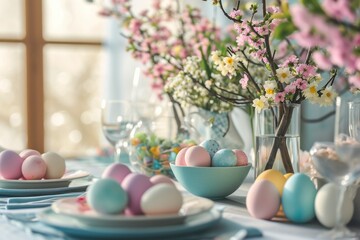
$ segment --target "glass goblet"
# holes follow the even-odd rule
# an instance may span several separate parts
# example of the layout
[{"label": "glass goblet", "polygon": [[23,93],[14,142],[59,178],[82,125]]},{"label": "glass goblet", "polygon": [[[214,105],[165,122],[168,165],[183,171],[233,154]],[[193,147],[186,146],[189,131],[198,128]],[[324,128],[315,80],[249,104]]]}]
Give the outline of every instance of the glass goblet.
[{"label": "glass goblet", "polygon": [[101,118],[102,130],[105,137],[114,148],[114,161],[117,162],[121,161],[125,163],[129,163],[128,156],[129,139],[130,133],[136,123],[136,116],[133,110],[129,101],[119,100],[104,100],[102,103],[102,108]]}]

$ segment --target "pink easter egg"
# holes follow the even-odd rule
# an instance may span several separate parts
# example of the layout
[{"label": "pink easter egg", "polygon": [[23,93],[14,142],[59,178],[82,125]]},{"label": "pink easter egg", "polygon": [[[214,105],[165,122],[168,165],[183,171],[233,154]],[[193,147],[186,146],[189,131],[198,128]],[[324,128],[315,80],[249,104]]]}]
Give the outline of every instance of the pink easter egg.
[{"label": "pink easter egg", "polygon": [[266,219],[268,220],[274,217],[278,211],[280,207],[280,195],[277,189],[270,181],[264,180],[258,180],[252,185],[248,192],[246,199],[246,205],[247,209],[251,216],[260,219]]},{"label": "pink easter egg", "polygon": [[151,177],[150,180],[154,185],[162,183],[166,183],[168,184],[175,185],[173,181],[168,177],[164,175],[155,175]]},{"label": "pink easter egg", "polygon": [[22,166],[22,171],[23,177],[27,180],[39,180],[43,178],[45,176],[47,167],[45,161],[39,156],[31,156],[27,158],[26,158],[23,163]]},{"label": "pink easter egg", "polygon": [[234,149],[233,152],[235,153],[237,160],[237,164],[235,165],[240,166],[244,166],[248,165],[248,159],[246,154],[242,150]]},{"label": "pink easter egg", "polygon": [[187,166],[191,166],[208,167],[211,165],[211,159],[210,155],[206,149],[200,146],[191,146],[193,147],[189,147],[185,154],[185,161]]},{"label": "pink easter egg", "polygon": [[121,184],[126,176],[131,173],[131,170],[124,164],[118,163],[114,163],[110,165],[103,171],[102,178],[109,178],[113,179],[119,183],[121,186]]},{"label": "pink easter egg", "polygon": [[20,158],[21,157],[25,160],[27,157],[35,155],[36,156],[41,156],[41,155],[38,151],[31,149],[26,149],[22,151],[19,154]]},{"label": "pink easter egg", "polygon": [[5,150],[0,153],[0,176],[5,179],[18,179],[22,177],[22,174],[21,167],[24,160],[15,152],[10,150]]},{"label": "pink easter egg", "polygon": [[187,151],[190,148],[188,147],[184,147],[186,148],[182,148],[178,153],[175,160],[175,165],[180,166],[186,166],[185,157],[185,155]]},{"label": "pink easter egg", "polygon": [[141,208],[141,198],[145,191],[151,187],[153,186],[153,184],[150,180],[150,178],[144,175],[137,173],[129,173],[123,180],[121,185],[128,194],[129,199],[128,204],[128,206],[125,212],[128,215],[139,215],[143,214],[143,212]]}]

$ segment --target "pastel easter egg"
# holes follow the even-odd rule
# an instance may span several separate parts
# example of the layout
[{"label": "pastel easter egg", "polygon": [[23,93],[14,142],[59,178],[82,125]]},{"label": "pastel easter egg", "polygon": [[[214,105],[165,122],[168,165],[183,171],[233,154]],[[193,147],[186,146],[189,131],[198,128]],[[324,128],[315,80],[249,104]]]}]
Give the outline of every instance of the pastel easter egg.
[{"label": "pastel easter egg", "polygon": [[151,177],[150,176],[150,180],[154,185],[158,184],[165,183],[173,185],[175,185],[173,181],[168,177],[164,175],[155,175]]},{"label": "pastel easter egg", "polygon": [[47,152],[41,155],[47,167],[45,177],[47,179],[58,179],[62,177],[65,173],[66,169],[65,159],[61,156],[58,154],[54,152]]},{"label": "pastel easter egg", "polygon": [[46,164],[44,160],[39,156],[34,155],[29,157],[24,160],[21,168],[24,179],[29,180],[39,180],[43,178],[45,176],[46,172]]},{"label": "pastel easter egg", "polygon": [[266,219],[268,220],[274,217],[278,211],[280,206],[280,195],[276,187],[269,181],[265,179],[254,182],[250,188],[247,195],[246,200],[246,206],[248,211],[250,215],[256,218],[262,219]]},{"label": "pastel easter egg", "polygon": [[9,150],[5,150],[0,153],[0,176],[1,176],[5,179],[18,179],[22,177],[22,172],[21,170],[23,161],[24,161],[16,152]]},{"label": "pastel easter egg", "polygon": [[219,152],[220,146],[220,145],[217,141],[213,139],[208,139],[210,140],[206,140],[199,144],[201,146],[207,150],[210,155],[211,158],[213,158],[213,157],[218,150]]},{"label": "pastel easter egg", "polygon": [[233,151],[235,154],[237,161],[236,165],[239,166],[244,166],[248,165],[248,159],[246,154],[242,150],[234,149]]},{"label": "pastel easter egg", "polygon": [[287,180],[284,186],[282,197],[282,202],[283,210],[287,218],[292,221],[298,223],[305,223],[311,221],[315,216],[315,212],[314,205],[316,194],[316,189],[313,183],[310,178],[306,175],[302,173],[295,173],[292,177]]},{"label": "pastel easter egg", "polygon": [[28,157],[33,155],[40,156],[42,155],[37,151],[32,149],[26,149],[22,151],[19,154],[19,156],[23,158],[24,160]]},{"label": "pastel easter egg", "polygon": [[122,212],[125,208],[127,204],[128,200],[128,195],[120,185],[113,179],[100,179],[88,187],[86,197],[87,202],[90,206],[93,209],[97,212],[104,214],[117,214]]},{"label": "pastel easter egg", "polygon": [[178,152],[178,153],[175,160],[175,165],[180,166],[186,166],[185,155],[187,151],[189,148],[190,147],[186,147],[182,149]]},{"label": "pastel easter egg", "polygon": [[288,180],[292,175],[293,177],[293,173],[286,173],[288,174],[284,174],[285,179]]},{"label": "pastel easter egg", "polygon": [[113,179],[119,183],[120,184],[122,184],[122,182],[127,175],[131,173],[131,170],[124,164],[118,163],[114,163],[110,165],[103,171],[102,178],[108,178]]},{"label": "pastel easter egg", "polygon": [[157,215],[174,214],[178,213],[183,203],[182,195],[175,186],[170,184],[164,183],[160,183],[150,188],[142,195],[141,202],[141,208],[145,215]]},{"label": "pastel easter egg", "polygon": [[185,161],[187,166],[191,166],[208,167],[211,165],[211,159],[210,155],[206,149],[200,146],[192,146],[188,148],[185,154]]},{"label": "pastel easter egg", "polygon": [[[326,227],[331,228],[336,225],[337,209],[340,194],[340,187],[333,183],[329,183],[321,187],[316,196],[315,201],[315,212],[316,216],[320,223]],[[350,191],[346,191],[344,197],[343,204],[341,209],[341,213],[340,222],[345,225],[350,222],[354,212],[354,202],[351,195]]]},{"label": "pastel easter egg", "polygon": [[229,167],[236,166],[237,161],[235,153],[232,150],[228,149],[222,149],[215,153],[215,154],[212,159],[212,161],[211,165],[214,167]]},{"label": "pastel easter egg", "polygon": [[272,169],[268,169],[263,172],[257,177],[256,181],[264,179],[269,181],[273,183],[279,191],[280,195],[282,195],[284,185],[285,185],[286,180],[282,173],[276,170]]},{"label": "pastel easter egg", "polygon": [[127,208],[127,214],[132,215],[139,215],[143,214],[143,213],[141,209],[141,198],[145,191],[148,189],[153,186],[153,184],[150,180],[150,178],[144,175],[136,173],[129,173],[122,182],[122,186],[124,189],[128,194],[129,200]]}]

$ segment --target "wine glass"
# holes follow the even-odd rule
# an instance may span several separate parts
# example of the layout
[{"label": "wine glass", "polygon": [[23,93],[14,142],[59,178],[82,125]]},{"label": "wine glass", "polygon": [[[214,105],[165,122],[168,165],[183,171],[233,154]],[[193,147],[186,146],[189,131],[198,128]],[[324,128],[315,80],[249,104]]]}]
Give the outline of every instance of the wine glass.
[{"label": "wine glass", "polygon": [[[337,202],[336,217],[336,225],[331,231],[324,234],[321,238],[332,239],[357,239],[356,233],[350,231],[341,220],[341,215],[345,193],[349,187],[357,181],[360,177],[360,144],[359,140],[360,112],[360,102],[353,101],[349,103],[346,107],[348,115],[348,125],[347,130],[338,126],[335,128],[343,130],[336,132],[335,142],[316,142],[310,150],[314,166],[319,173],[328,180],[338,185],[340,189],[340,194]],[[336,125],[342,124],[337,118]]]},{"label": "wine glass", "polygon": [[136,115],[132,108],[131,102],[123,100],[104,100],[101,107],[102,111],[101,118],[102,130],[105,137],[114,148],[114,161],[117,162],[121,161],[125,163],[129,163],[128,156],[129,139],[130,133],[136,123]]}]

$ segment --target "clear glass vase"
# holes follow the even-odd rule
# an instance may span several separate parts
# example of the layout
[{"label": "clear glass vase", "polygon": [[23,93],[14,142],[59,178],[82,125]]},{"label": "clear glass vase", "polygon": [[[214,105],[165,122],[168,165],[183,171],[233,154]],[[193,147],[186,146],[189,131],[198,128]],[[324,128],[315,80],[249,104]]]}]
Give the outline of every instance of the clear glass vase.
[{"label": "clear glass vase", "polygon": [[255,178],[262,172],[268,169],[275,169],[280,171],[285,174],[288,173],[297,172],[299,168],[300,148],[300,104],[282,103],[267,109],[265,109],[255,113],[255,174]]}]

